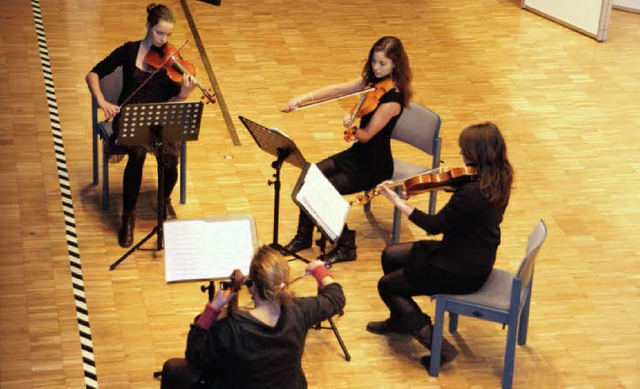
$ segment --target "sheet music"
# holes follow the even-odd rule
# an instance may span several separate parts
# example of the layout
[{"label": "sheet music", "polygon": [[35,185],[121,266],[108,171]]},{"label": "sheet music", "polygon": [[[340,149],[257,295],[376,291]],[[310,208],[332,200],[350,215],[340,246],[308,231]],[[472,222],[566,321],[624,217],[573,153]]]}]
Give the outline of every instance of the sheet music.
[{"label": "sheet music", "polygon": [[167,282],[197,280],[208,280],[228,277],[235,268],[240,269],[244,274],[248,274],[251,260],[257,248],[257,241],[254,222],[252,217],[231,217],[227,218],[194,219],[190,220],[173,220],[164,223],[165,255],[165,277]]},{"label": "sheet music", "polygon": [[335,241],[341,234],[349,211],[349,204],[315,165],[311,163],[304,178],[304,183],[296,195],[295,198],[299,203],[319,225],[331,241]]}]

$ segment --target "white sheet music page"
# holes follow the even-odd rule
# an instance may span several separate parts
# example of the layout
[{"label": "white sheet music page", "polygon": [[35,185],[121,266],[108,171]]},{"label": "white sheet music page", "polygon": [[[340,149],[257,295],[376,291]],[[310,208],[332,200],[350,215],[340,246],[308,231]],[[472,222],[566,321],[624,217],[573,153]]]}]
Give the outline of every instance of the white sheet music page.
[{"label": "white sheet music page", "polygon": [[335,241],[340,235],[345,224],[349,209],[349,204],[322,173],[315,164],[311,164],[304,179],[304,183],[295,197],[311,215],[311,216],[321,227],[327,234],[330,240]]},{"label": "white sheet music page", "polygon": [[197,280],[208,280],[228,277],[235,268],[240,269],[243,274],[248,274],[250,263],[255,251],[256,240],[254,227],[250,218],[230,219],[219,218],[215,219],[174,220],[164,223],[165,255],[165,274],[166,282]]}]

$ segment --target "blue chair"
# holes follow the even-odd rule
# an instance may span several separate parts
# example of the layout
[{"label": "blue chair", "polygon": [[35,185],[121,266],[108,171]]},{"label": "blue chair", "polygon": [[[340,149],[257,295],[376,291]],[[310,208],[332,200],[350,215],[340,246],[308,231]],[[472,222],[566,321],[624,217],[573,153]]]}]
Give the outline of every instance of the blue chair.
[{"label": "blue chair", "polygon": [[[113,133],[111,127],[112,121],[99,121],[98,106],[94,98],[92,98],[92,155],[93,177],[93,185],[99,184],[99,158],[98,145],[102,142],[102,173],[103,177],[102,194],[102,206],[103,210],[108,209],[109,203],[109,175],[108,168],[110,155],[119,154],[124,154],[124,151],[118,149],[117,147],[109,149],[106,140]],[[111,73],[100,80],[101,89],[107,101],[116,104],[122,89],[122,68],[119,67]],[[186,171],[187,155],[186,142],[182,142],[180,152],[180,204],[186,204]]]},{"label": "blue chair", "polygon": [[[390,181],[399,182],[424,173],[432,169],[439,167],[441,146],[442,141],[439,135],[441,120],[438,114],[419,104],[411,102],[409,108],[404,109],[393,130],[391,138],[410,145],[426,153],[429,157],[425,165],[417,165],[394,158],[394,171]],[[401,221],[401,213],[398,209],[394,209],[391,243],[395,243],[399,241]],[[435,214],[437,191],[432,191],[430,195],[428,213]],[[370,212],[370,202],[364,206],[365,212]]]},{"label": "blue chair", "polygon": [[429,372],[430,376],[438,376],[439,373],[443,331],[444,313],[449,311],[449,331],[453,334],[457,329],[458,315],[464,315],[502,324],[508,327],[502,381],[502,388],[511,388],[514,368],[516,336],[517,331],[517,344],[522,345],[526,344],[533,277],[536,257],[542,244],[546,240],[547,232],[545,224],[541,219],[529,236],[525,255],[516,273],[494,269],[481,289],[471,294],[461,295],[440,294],[431,296],[436,303]]}]

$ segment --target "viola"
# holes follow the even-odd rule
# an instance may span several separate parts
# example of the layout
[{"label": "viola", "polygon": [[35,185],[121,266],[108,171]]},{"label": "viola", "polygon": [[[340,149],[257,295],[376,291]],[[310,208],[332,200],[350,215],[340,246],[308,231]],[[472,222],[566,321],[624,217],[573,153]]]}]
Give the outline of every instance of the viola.
[{"label": "viola", "polygon": [[[393,183],[386,187],[390,189],[400,187],[406,194],[410,196],[422,193],[436,190],[452,188],[468,182],[476,176],[477,172],[476,168],[472,166],[465,167],[445,168],[439,169],[412,177],[405,180]],[[356,198],[355,203],[362,205],[369,203],[374,197],[380,194],[380,190],[375,190],[370,192],[366,195],[360,195]]]},{"label": "viola", "polygon": [[207,103],[215,103],[215,96],[210,93],[199,81],[195,79],[195,66],[191,63],[182,58],[177,48],[169,43],[160,48],[152,47],[147,53],[144,60],[147,65],[156,70],[165,69],[169,78],[176,83],[181,83],[185,75],[191,76],[195,81],[196,86],[203,92],[203,98],[207,98]]},{"label": "viola", "polygon": [[220,284],[220,288],[223,290],[231,289],[231,291],[236,293],[236,295],[232,297],[228,304],[228,311],[233,312],[238,312],[238,293],[243,285],[250,286],[251,281],[246,278],[239,269],[234,269],[230,277],[230,281],[222,281]]},{"label": "viola", "polygon": [[357,128],[352,125],[356,118],[360,118],[369,114],[375,110],[379,104],[380,99],[390,90],[395,87],[394,81],[391,77],[387,77],[374,85],[372,90],[361,96],[360,100],[358,102],[350,111],[350,119],[347,125],[348,129],[344,134],[344,139],[349,142],[353,142]]}]

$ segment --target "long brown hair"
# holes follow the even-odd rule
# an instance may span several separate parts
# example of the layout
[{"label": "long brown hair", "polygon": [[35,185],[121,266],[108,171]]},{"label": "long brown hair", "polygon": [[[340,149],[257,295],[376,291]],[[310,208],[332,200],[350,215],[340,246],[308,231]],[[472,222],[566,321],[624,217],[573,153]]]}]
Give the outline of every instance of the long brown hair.
[{"label": "long brown hair", "polygon": [[279,252],[268,246],[264,245],[258,249],[251,262],[249,273],[249,278],[254,282],[258,294],[261,299],[268,301],[275,301],[281,304],[285,304],[292,300],[293,295],[289,287],[289,264]]},{"label": "long brown hair", "polygon": [[386,36],[381,38],[371,47],[367,61],[364,66],[362,73],[362,78],[366,84],[374,84],[378,81],[375,76],[372,66],[372,61],[374,53],[379,52],[383,52],[386,57],[393,61],[394,65],[391,76],[394,81],[395,85],[404,96],[403,106],[408,107],[412,97],[413,92],[411,87],[412,75],[408,57],[402,43],[398,38],[391,36]]},{"label": "long brown hair", "polygon": [[463,154],[477,169],[479,186],[482,194],[495,204],[506,206],[509,200],[513,179],[513,169],[507,157],[507,150],[505,141],[500,131],[496,125],[489,122],[467,126],[460,135],[458,142]]},{"label": "long brown hair", "polygon": [[147,7],[147,23],[149,28],[154,27],[161,20],[171,23],[175,23],[175,18],[173,12],[167,6],[160,4],[154,3],[150,3]]}]

